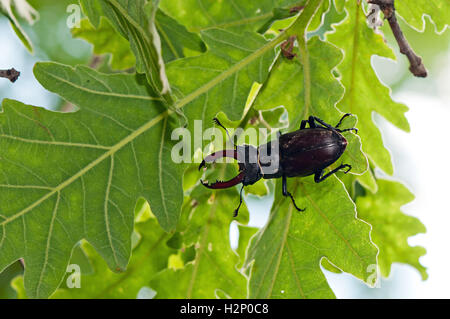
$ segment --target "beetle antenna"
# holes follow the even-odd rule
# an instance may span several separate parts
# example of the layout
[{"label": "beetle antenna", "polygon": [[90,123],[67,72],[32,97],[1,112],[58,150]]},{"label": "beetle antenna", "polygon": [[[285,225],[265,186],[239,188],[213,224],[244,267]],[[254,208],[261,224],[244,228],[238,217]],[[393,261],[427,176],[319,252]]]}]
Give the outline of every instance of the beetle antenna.
[{"label": "beetle antenna", "polygon": [[240,193],[240,201],[239,205],[236,209],[233,216],[234,218],[238,216],[238,212],[241,206],[243,200],[242,199],[242,193],[244,186],[244,184],[241,188]]},{"label": "beetle antenna", "polygon": [[235,148],[237,147],[230,135],[228,131],[222,124],[218,119],[218,118],[214,117],[216,118],[213,118],[214,123],[223,128],[225,131],[229,139],[233,144]]}]

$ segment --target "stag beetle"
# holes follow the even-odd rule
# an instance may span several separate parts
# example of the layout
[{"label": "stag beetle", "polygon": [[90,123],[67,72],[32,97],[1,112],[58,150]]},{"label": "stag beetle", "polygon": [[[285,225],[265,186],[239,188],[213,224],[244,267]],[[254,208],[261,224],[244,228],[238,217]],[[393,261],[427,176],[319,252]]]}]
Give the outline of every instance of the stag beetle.
[{"label": "stag beetle", "polygon": [[[222,189],[232,187],[242,182],[240,193],[240,203],[234,213],[235,218],[242,203],[242,191],[244,186],[251,185],[262,179],[282,178],[282,190],[283,196],[290,197],[295,208],[299,211],[306,210],[298,208],[292,195],[287,190],[287,177],[302,177],[314,174],[314,181],[318,184],[341,169],[346,168],[345,174],[351,170],[350,164],[342,164],[324,175],[324,169],[338,160],[346,149],[347,141],[341,133],[352,130],[357,133],[357,128],[338,129],[345,117],[352,115],[348,113],[343,116],[335,127],[314,116],[310,116],[308,120],[302,120],[299,130],[284,134],[279,133],[278,139],[256,147],[250,145],[234,146],[234,150],[224,150],[213,153],[204,158],[199,166],[199,170],[208,163],[212,163],[223,156],[237,159],[239,167],[239,175],[227,181],[217,181],[211,184],[201,180],[204,186],[211,189]],[[229,133],[216,117],[213,121],[225,130],[230,139]],[[305,128],[308,123],[310,128]]]}]

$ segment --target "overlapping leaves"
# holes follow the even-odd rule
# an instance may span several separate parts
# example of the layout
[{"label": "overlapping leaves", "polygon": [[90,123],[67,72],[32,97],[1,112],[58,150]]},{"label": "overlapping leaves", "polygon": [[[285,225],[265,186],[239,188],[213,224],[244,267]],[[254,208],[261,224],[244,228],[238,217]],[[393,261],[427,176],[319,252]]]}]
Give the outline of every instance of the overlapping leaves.
[{"label": "overlapping leaves", "polygon": [[[317,115],[334,125],[344,112],[355,113],[358,119],[348,118],[343,125],[359,127],[363,147],[375,164],[387,172],[392,172],[389,154],[383,147],[381,137],[371,118],[374,110],[401,128],[408,130],[404,106],[391,100],[388,89],[380,83],[370,66],[371,54],[393,57],[380,37],[367,27],[361,6],[351,1],[344,4],[349,16],[326,38],[344,51],[344,58],[337,48],[316,38],[306,41],[305,29],[318,27],[330,4],[326,1],[190,1],[168,0],[162,2],[163,11],[157,10],[157,1],[98,0],[81,2],[85,12],[99,34],[90,39],[97,48],[104,31],[121,34],[129,43],[137,62],[135,70],[147,76],[128,74],[106,75],[85,67],[72,67],[51,63],[38,63],[34,74],[43,86],[79,107],[75,113],[59,114],[9,100],[3,101],[3,112],[0,116],[0,199],[0,270],[19,258],[25,258],[26,269],[24,281],[28,297],[47,297],[58,287],[75,244],[84,237],[102,257],[110,269],[120,271],[126,268],[131,252],[135,201],[146,198],[162,229],[153,220],[138,225],[143,236],[142,249],[159,242],[156,253],[162,263],[139,285],[133,281],[133,265],[130,274],[112,274],[101,264],[101,271],[111,279],[130,278],[133,294],[141,284],[156,289],[158,298],[265,297],[288,298],[334,297],[320,268],[321,261],[366,281],[376,263],[377,250],[370,239],[371,226],[356,217],[355,206],[342,182],[335,176],[318,185],[310,178],[289,180],[288,186],[298,205],[307,209],[301,214],[282,196],[279,183],[268,224],[254,236],[249,249],[245,246],[255,229],[243,228],[237,255],[229,246],[229,227],[238,198],[236,190],[210,192],[197,184],[193,192],[185,193],[182,220],[178,222],[183,199],[182,178],[186,165],[173,163],[170,152],[173,144],[170,135],[177,123],[171,114],[183,108],[192,138],[195,120],[203,120],[203,130],[212,126],[212,118],[222,111],[231,120],[241,120],[250,90],[255,81],[263,85],[252,106],[257,111],[284,106],[289,116],[290,128],[294,129],[309,115]],[[410,263],[425,273],[417,259],[424,251],[407,246],[405,238],[423,230],[420,223],[399,213],[399,206],[410,199],[403,191],[400,202],[391,198],[391,216],[385,212],[378,196],[390,197],[384,190],[394,188],[380,181],[380,191],[357,200],[362,217],[374,224],[373,238],[386,252],[380,255],[383,273],[388,275],[390,266],[394,261]],[[299,23],[270,42],[254,31],[264,32],[274,20],[291,16],[290,7],[305,5],[305,9],[298,18]],[[358,136],[348,132],[349,147],[341,160],[352,165],[354,173],[362,174],[368,165]],[[275,61],[274,48],[294,32],[298,37],[297,57],[290,61],[279,55]],[[409,221],[411,227],[402,232],[400,243],[390,240],[395,230],[382,225],[393,218]],[[172,249],[179,249],[177,257],[188,250],[194,254],[173,268],[162,270]],[[163,231],[176,231],[170,249],[155,237],[169,236]],[[106,16],[115,29],[102,30],[101,15]],[[250,284],[241,269],[244,251]],[[247,222],[248,212],[242,207],[239,223]],[[118,59],[116,48],[104,47],[101,52],[110,52]],[[119,52],[131,53],[122,38]],[[332,73],[337,64],[341,77],[339,81]],[[94,295],[106,287],[100,284],[91,291]],[[201,31],[201,38],[186,30]],[[209,51],[199,55],[205,43]],[[133,258],[139,256],[139,245]]]},{"label": "overlapping leaves", "polygon": [[148,82],[152,88],[165,102],[170,107],[173,103],[170,93],[170,86],[165,71],[165,66],[162,54],[160,37],[156,29],[155,20],[159,0],[137,0],[133,1],[125,0],[100,0],[103,12],[109,19],[118,32],[129,41],[136,58],[136,68],[138,72],[146,74]]},{"label": "overlapping leaves", "polygon": [[[341,60],[342,56],[338,49],[314,37],[307,42],[308,56],[289,60],[280,56],[271,70],[270,78],[263,86],[253,104],[255,109],[263,110],[282,105],[286,108],[289,116],[290,130],[299,129],[301,120],[306,119],[312,114],[335,125],[343,115],[334,106],[342,96],[344,89],[334,77],[331,72]],[[361,150],[361,144],[358,138],[353,134],[345,134],[349,141],[349,147],[341,161],[352,165],[352,173],[363,174],[367,168],[367,160]],[[342,127],[352,127],[355,122],[345,121]],[[294,53],[299,57],[302,53],[295,49]]]},{"label": "overlapping leaves", "polygon": [[[306,208],[306,212],[299,213],[288,199],[282,197],[280,186],[276,190],[276,197],[268,224],[255,236],[250,247],[247,262],[250,268],[250,281],[249,292],[251,298],[329,298],[334,296],[320,268],[321,259],[325,257],[339,268],[365,281],[368,275],[367,270],[371,264],[376,264],[377,249],[370,241],[370,226],[360,220],[355,219],[356,213],[355,207],[342,184],[334,177],[316,185],[311,179],[293,180],[288,183],[288,188],[293,194],[299,207]],[[339,112],[334,106],[343,94],[343,88],[333,76],[332,71],[342,58],[340,52],[334,47],[313,37],[305,45],[306,51],[295,50],[297,57],[290,61],[280,56],[271,71],[270,77],[259,93],[254,103],[255,108],[264,109],[283,104],[289,115],[291,129],[298,127],[301,120],[311,115],[337,122],[340,116]],[[354,167],[354,172],[361,174],[367,169],[367,161],[361,150],[360,144],[353,134],[349,134],[351,148],[346,151],[346,156],[341,159]]]},{"label": "overlapping leaves", "polygon": [[359,121],[358,126],[364,150],[371,160],[379,167],[389,174],[393,173],[392,165],[389,152],[384,148],[381,135],[372,118],[372,113],[376,112],[401,129],[408,131],[409,125],[404,115],[408,109],[405,105],[394,102],[390,96],[390,90],[380,82],[371,66],[371,55],[377,55],[394,59],[395,57],[391,49],[387,47],[381,35],[374,33],[372,29],[367,26],[366,19],[361,4],[354,1],[348,1],[345,6],[347,13],[346,19],[335,27],[335,32],[328,34],[326,38],[330,42],[343,49],[345,53],[344,58],[337,68],[341,76],[341,81],[346,89],[343,99],[337,105],[341,111],[357,114]]},{"label": "overlapping leaves", "polygon": [[[156,276],[151,283],[151,288],[158,292],[156,298],[212,298],[216,296],[225,296],[233,298],[245,298],[247,294],[247,281],[245,276],[237,269],[239,258],[231,248],[229,242],[229,228],[233,218],[233,211],[236,205],[237,192],[233,190],[217,191],[213,193],[199,185],[191,195],[191,200],[188,207],[184,213],[189,215],[186,227],[180,231],[184,239],[184,244],[188,246],[195,244],[195,258],[180,269],[166,269]],[[242,206],[238,220],[244,223],[248,222],[248,211]],[[177,282],[177,288],[173,289],[172,282]]]},{"label": "overlapping leaves", "polygon": [[[177,222],[182,201],[181,177],[184,169],[183,164],[175,164],[171,158],[171,119],[167,110],[141,77],[134,75],[104,75],[86,67],[73,68],[53,63],[44,63],[36,65],[35,76],[46,88],[57,93],[81,109],[77,112],[64,115],[10,101],[4,101],[1,119],[2,136],[1,191],[8,200],[1,203],[2,220],[0,268],[23,256],[28,266],[25,273],[25,286],[30,297],[47,297],[58,285],[63,275],[73,244],[85,237],[106,260],[111,269],[122,270],[126,268],[130,252],[130,239],[133,223],[133,208],[137,199],[142,196],[148,200],[162,227],[166,230],[174,228]],[[182,64],[188,65],[183,75],[192,80],[181,89],[181,77],[173,78],[174,85],[180,85],[178,107],[184,107],[189,114],[204,114],[205,118],[211,118],[222,108],[215,102],[229,96],[235,96],[226,114],[231,117],[240,118],[246,97],[254,80],[262,79],[266,76],[273,51],[262,37],[250,34],[245,37],[250,40],[248,46],[241,46],[241,40],[228,32],[212,30],[203,34],[212,51],[203,56],[177,61],[168,68],[168,75],[178,76],[177,68]],[[197,76],[198,68],[205,71],[202,77]],[[259,72],[253,76],[255,67]],[[214,54],[221,51],[222,57]]]},{"label": "overlapping leaves", "polygon": [[197,32],[213,28],[219,28],[230,29],[235,32],[252,31],[264,30],[270,27],[270,23],[277,19],[284,18],[294,15],[289,12],[292,7],[304,5],[307,1],[303,0],[273,0],[251,1],[237,1],[233,0],[229,1],[195,0],[166,0],[161,3],[161,8],[171,16],[181,23],[185,25],[189,30]]}]

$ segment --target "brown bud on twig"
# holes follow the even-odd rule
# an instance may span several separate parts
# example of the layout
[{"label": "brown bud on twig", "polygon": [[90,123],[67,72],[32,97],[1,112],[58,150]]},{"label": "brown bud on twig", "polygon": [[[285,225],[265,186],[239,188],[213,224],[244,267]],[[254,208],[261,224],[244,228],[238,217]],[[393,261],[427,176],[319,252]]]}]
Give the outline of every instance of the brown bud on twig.
[{"label": "brown bud on twig", "polygon": [[20,76],[20,72],[16,70],[13,68],[5,70],[0,70],[0,77],[3,77],[8,79],[12,82],[15,82],[18,78]]},{"label": "brown bud on twig", "polygon": [[296,39],[296,35],[292,35],[285,41],[280,45],[281,49],[282,52],[285,57],[290,60],[294,58],[294,57],[298,55],[295,53],[293,53],[294,43]]},{"label": "brown bud on twig", "polygon": [[427,71],[421,59],[413,50],[406,39],[403,34],[396,18],[394,3],[394,0],[368,0],[368,3],[378,5],[383,13],[386,20],[388,20],[390,27],[399,46],[400,52],[405,55],[408,59],[410,63],[410,67],[409,69],[414,76],[419,77],[427,77]]}]

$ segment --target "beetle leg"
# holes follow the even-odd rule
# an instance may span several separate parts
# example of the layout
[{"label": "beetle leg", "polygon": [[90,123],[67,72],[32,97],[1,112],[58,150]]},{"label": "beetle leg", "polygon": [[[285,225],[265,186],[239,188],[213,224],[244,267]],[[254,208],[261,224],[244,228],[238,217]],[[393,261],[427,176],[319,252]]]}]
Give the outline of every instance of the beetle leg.
[{"label": "beetle leg", "polygon": [[343,120],[347,117],[353,114],[349,113],[345,113],[347,114],[344,114],[338,123],[335,127],[336,128],[337,128],[341,125]]},{"label": "beetle leg", "polygon": [[349,113],[345,113],[347,114],[344,114],[338,123],[335,127],[336,130],[341,133],[344,132],[350,131],[354,131],[356,135],[358,133],[358,129],[356,128],[352,128],[344,129],[342,130],[337,128],[342,124],[342,121],[347,117],[353,114]]},{"label": "beetle leg", "polygon": [[238,212],[241,206],[243,200],[242,199],[242,193],[244,186],[244,184],[241,188],[240,193],[240,202],[238,206],[234,212],[233,218],[234,216],[234,218],[238,216]]},{"label": "beetle leg", "polygon": [[[320,120],[321,122],[321,120],[314,116],[309,116],[308,121],[310,128],[316,128],[317,126],[315,122],[316,120]],[[306,127],[306,124],[305,125]]]},{"label": "beetle leg", "polygon": [[[329,129],[330,129],[334,130],[335,128],[329,124],[325,122],[319,118],[314,116],[310,116],[308,121],[309,121],[311,127],[317,127],[316,122],[320,124]],[[313,126],[311,126],[311,123],[313,123]]]},{"label": "beetle leg", "polygon": [[307,120],[303,120],[301,121],[300,130],[302,130],[306,128],[306,124],[309,122]]},{"label": "beetle leg", "polygon": [[282,178],[282,192],[283,196],[287,197],[291,197],[290,198],[294,206],[297,210],[301,212],[305,211],[305,209],[301,209],[297,206],[293,197],[291,193],[287,191],[287,179],[285,175],[283,175]]},{"label": "beetle leg", "polygon": [[314,176],[314,181],[317,183],[319,183],[323,181],[327,178],[334,174],[338,171],[343,168],[348,168],[347,171],[344,172],[347,173],[352,169],[351,165],[347,164],[341,164],[340,166],[334,169],[328,173],[322,176],[323,172],[323,170],[317,171]]},{"label": "beetle leg", "polygon": [[350,131],[354,131],[356,135],[358,133],[358,129],[356,128],[347,128],[349,129],[345,129],[343,130],[337,129],[337,131],[341,133],[344,132]]}]

